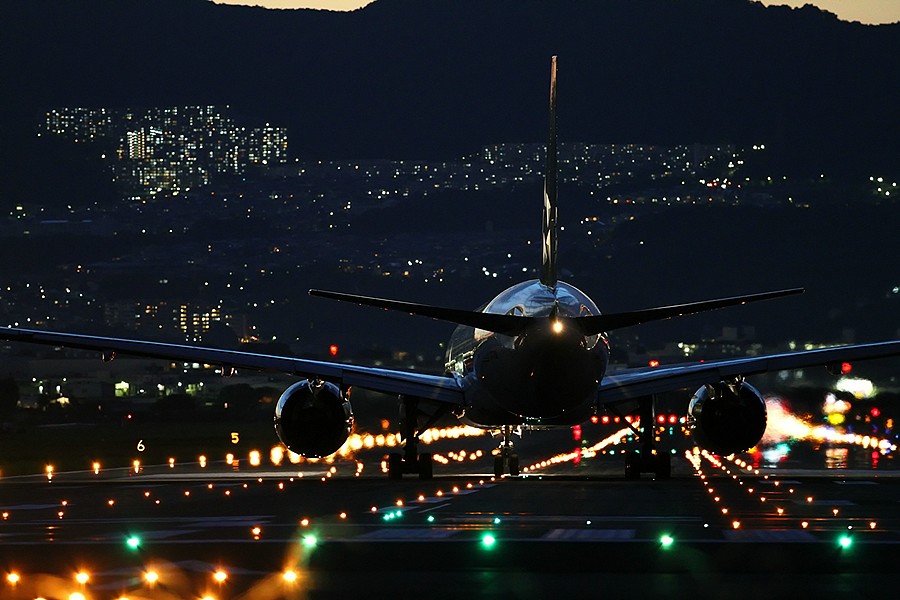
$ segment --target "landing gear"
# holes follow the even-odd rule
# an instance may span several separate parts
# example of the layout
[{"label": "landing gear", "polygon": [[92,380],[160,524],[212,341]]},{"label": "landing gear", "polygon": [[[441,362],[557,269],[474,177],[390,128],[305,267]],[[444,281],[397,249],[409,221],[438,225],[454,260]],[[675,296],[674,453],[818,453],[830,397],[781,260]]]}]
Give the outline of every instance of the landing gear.
[{"label": "landing gear", "polygon": [[639,400],[639,409],[641,428],[640,432],[629,422],[628,424],[641,441],[641,449],[637,451],[630,451],[626,453],[624,475],[626,479],[639,479],[642,473],[653,473],[656,480],[669,479],[671,475],[671,455],[656,448],[654,426],[655,428],[654,413],[655,397],[646,397]]},{"label": "landing gear", "polygon": [[[429,415],[420,411],[418,399],[400,396],[401,424],[401,435],[403,442],[403,453],[392,453],[388,455],[388,478],[392,480],[401,480],[404,474],[417,474],[421,480],[429,480],[433,478],[433,458],[431,453],[418,453],[419,435],[434,424],[437,420],[448,411],[440,409]],[[424,424],[418,428],[419,416],[426,417]]]},{"label": "landing gear", "polygon": [[503,439],[499,448],[499,453],[494,456],[494,474],[498,479],[507,473],[512,477],[518,477],[520,472],[519,467],[519,459],[518,455],[514,453],[512,443],[510,439],[513,431],[511,425],[506,425],[501,428]]}]

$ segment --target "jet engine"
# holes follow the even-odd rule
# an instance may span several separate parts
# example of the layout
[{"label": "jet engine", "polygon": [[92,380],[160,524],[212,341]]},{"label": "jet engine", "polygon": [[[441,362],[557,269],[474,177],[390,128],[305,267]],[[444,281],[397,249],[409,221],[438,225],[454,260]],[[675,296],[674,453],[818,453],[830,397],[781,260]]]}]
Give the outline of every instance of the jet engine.
[{"label": "jet engine", "polygon": [[689,421],[691,425],[693,439],[700,447],[720,455],[727,455],[746,450],[757,444],[765,432],[767,421],[765,401],[757,390],[746,382],[731,382],[721,381],[717,383],[704,385],[693,395],[688,408]]},{"label": "jet engine", "polygon": [[345,398],[338,386],[330,382],[303,380],[289,387],[280,397],[276,406],[274,421],[276,432],[279,438],[288,449],[304,457],[320,458],[336,452],[345,442],[351,433],[353,422],[352,410],[349,400]]}]

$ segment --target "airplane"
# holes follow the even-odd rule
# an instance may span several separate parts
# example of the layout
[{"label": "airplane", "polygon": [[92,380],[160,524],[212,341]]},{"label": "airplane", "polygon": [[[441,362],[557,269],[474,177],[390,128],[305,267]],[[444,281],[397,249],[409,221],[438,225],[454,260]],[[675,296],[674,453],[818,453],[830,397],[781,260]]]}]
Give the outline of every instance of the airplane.
[{"label": "airplane", "polygon": [[745,377],[765,372],[821,366],[838,373],[841,363],[900,355],[900,340],[787,353],[609,372],[610,345],[607,332],[633,325],[802,293],[801,287],[604,315],[584,292],[557,278],[557,58],[551,58],[548,144],[543,191],[542,256],[539,278],[522,282],[499,293],[480,310],[465,310],[314,289],[309,295],[453,322],[457,326],[449,341],[445,374],[439,375],[176,344],[14,328],[0,328],[0,339],[97,351],[105,362],[120,354],[221,366],[224,372],[247,370],[284,373],[302,378],[284,391],[275,407],[274,423],[277,436],[288,449],[304,457],[323,457],[334,453],[347,441],[354,424],[348,389],[357,387],[398,396],[401,412],[402,453],[389,454],[388,475],[392,480],[414,473],[422,479],[433,478],[432,454],[418,452],[419,436],[449,414],[466,424],[503,434],[494,461],[495,476],[519,476],[519,462],[510,438],[523,430],[561,428],[582,424],[601,409],[618,416],[638,409],[641,429],[629,424],[641,443],[641,450],[626,453],[625,476],[633,479],[648,471],[663,479],[671,474],[670,454],[656,451],[652,426],[657,395],[665,392],[699,387],[688,402],[688,424],[697,445],[722,456],[754,447],[764,435],[767,419],[765,401]]}]

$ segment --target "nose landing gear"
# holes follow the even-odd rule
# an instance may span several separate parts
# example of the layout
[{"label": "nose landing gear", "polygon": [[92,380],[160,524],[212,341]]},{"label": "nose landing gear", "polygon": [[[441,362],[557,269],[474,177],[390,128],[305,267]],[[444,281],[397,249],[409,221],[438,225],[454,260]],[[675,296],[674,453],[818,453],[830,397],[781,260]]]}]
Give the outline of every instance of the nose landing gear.
[{"label": "nose landing gear", "polygon": [[507,473],[512,477],[518,477],[520,472],[519,467],[519,457],[513,450],[513,445],[510,439],[514,428],[510,425],[506,425],[501,428],[503,439],[499,447],[499,453],[494,456],[494,475],[499,478]]}]

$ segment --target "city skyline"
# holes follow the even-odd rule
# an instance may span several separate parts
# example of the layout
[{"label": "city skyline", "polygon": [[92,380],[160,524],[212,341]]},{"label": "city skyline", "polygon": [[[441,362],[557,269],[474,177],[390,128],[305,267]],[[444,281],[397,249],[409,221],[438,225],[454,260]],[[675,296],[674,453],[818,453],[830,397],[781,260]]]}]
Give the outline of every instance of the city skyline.
[{"label": "city skyline", "polygon": [[[837,15],[839,19],[847,21],[858,21],[864,24],[887,24],[900,22],[900,3],[895,0],[784,0],[760,1],[767,6],[789,6],[797,8],[810,4]],[[343,11],[352,11],[370,4],[372,0],[212,0],[218,4],[260,6],[272,9],[300,9],[304,8]]]}]

